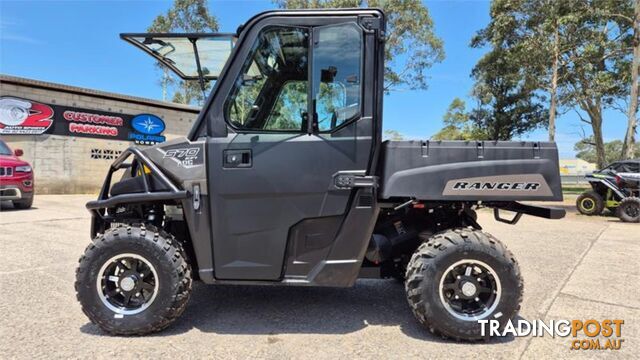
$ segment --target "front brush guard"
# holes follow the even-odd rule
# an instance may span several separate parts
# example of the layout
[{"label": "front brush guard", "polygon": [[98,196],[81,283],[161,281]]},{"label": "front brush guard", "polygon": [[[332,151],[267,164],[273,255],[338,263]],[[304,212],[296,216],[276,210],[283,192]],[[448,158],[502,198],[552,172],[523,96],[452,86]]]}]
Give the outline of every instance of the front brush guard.
[{"label": "front brush guard", "polygon": [[[134,147],[130,147],[123,152],[111,165],[100,192],[98,199],[93,201],[89,201],[86,206],[93,216],[92,221],[92,238],[97,233],[107,219],[105,218],[106,209],[114,207],[121,204],[154,202],[165,201],[175,201],[185,199],[189,196],[188,191],[179,189],[140,149]],[[140,193],[121,194],[114,196],[109,196],[113,173],[121,169],[130,167],[132,163],[124,163],[132,155],[137,162],[147,167],[151,172],[169,191],[151,191],[149,185],[149,181],[147,172],[143,170],[140,175],[143,179],[144,188],[144,192]]]}]

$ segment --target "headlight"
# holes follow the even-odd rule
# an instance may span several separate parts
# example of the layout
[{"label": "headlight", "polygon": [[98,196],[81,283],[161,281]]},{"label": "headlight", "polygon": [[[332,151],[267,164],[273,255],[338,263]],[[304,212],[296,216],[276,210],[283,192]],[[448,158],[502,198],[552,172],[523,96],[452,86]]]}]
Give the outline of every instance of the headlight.
[{"label": "headlight", "polygon": [[32,170],[31,166],[26,165],[24,166],[17,166],[15,169],[16,172],[23,172],[27,173],[32,171]]}]

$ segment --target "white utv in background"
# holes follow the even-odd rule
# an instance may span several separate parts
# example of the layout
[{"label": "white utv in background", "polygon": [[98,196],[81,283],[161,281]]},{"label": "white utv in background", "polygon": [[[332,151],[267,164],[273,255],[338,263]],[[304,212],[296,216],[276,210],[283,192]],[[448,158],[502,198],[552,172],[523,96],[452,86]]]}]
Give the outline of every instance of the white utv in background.
[{"label": "white utv in background", "polygon": [[[480,339],[479,319],[497,319],[503,324],[517,315],[524,290],[517,262],[501,242],[481,230],[474,210],[480,207],[494,208],[496,220],[514,223],[524,214],[559,220],[565,211],[520,204],[519,200],[562,200],[556,144],[518,141],[382,141],[385,15],[378,9],[312,11],[269,11],[253,17],[234,34],[124,34],[120,36],[164,63],[184,79],[217,80],[189,136],[144,149],[130,148],[112,164],[99,198],[86,204],[92,215],[91,242],[79,263],[76,286],[77,296],[88,318],[110,334],[144,334],[164,329],[184,311],[194,279],[209,284],[284,285],[350,287],[360,277],[401,279],[405,284],[408,302],[418,321],[433,333],[457,339]],[[517,214],[510,220],[499,216],[500,209]],[[424,119],[423,109],[416,105],[416,119]],[[114,181],[117,171],[124,174]]]}]

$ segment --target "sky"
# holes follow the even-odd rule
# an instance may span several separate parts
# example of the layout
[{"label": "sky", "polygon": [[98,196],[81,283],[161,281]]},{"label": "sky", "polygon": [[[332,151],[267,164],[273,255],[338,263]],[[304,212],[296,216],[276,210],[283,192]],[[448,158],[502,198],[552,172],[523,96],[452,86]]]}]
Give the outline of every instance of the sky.
[{"label": "sky", "polygon": [[[161,100],[162,92],[158,81],[159,73],[150,57],[119,39],[118,34],[125,32],[144,32],[156,16],[166,12],[173,2],[160,0],[136,1],[106,0],[62,1],[0,0],[0,73],[58,83]],[[397,130],[408,138],[427,139],[442,128],[442,118],[448,106],[455,97],[466,99],[468,105],[473,104],[469,97],[473,82],[470,71],[486,50],[469,48],[470,38],[489,22],[489,1],[443,1],[424,1],[434,21],[436,35],[443,39],[446,55],[445,60],[429,69],[429,88],[425,91],[395,91],[384,98],[384,128]],[[209,0],[210,12],[217,17],[221,32],[235,32],[238,26],[258,12],[274,8],[271,0]],[[571,110],[559,117],[556,137],[561,159],[574,157],[573,145],[581,138],[583,131],[589,136],[590,128],[581,124],[575,111]],[[626,116],[617,110],[605,111],[604,130],[605,141],[622,139],[626,130]],[[547,131],[542,129],[526,135],[523,140],[547,140]]]}]

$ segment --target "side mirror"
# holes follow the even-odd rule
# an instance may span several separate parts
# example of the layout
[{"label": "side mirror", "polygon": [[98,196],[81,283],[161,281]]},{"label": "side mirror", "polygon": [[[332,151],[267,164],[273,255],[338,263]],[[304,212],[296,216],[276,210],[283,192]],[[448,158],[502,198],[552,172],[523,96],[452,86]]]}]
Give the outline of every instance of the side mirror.
[{"label": "side mirror", "polygon": [[14,154],[17,157],[23,156],[24,153],[22,149],[15,149]]}]

